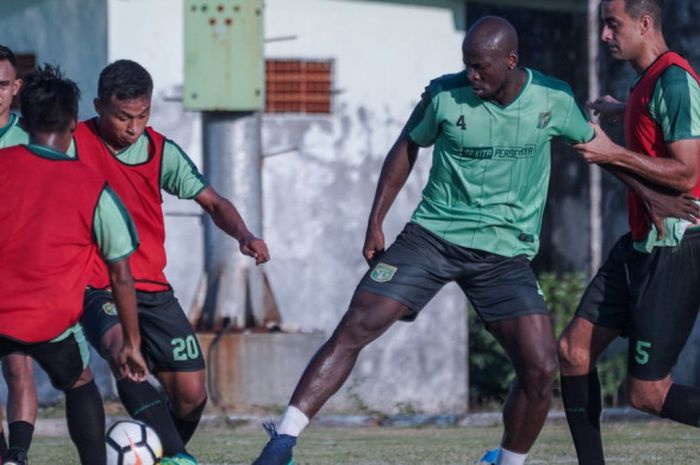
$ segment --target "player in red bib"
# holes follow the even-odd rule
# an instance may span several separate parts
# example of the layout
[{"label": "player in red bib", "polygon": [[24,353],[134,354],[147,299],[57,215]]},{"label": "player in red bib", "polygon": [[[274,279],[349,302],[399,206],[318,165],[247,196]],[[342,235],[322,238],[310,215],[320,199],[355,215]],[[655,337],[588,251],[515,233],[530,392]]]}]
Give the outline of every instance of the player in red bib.
[{"label": "player in red bib", "polygon": [[[162,464],[190,465],[197,462],[184,448],[197,427],[207,400],[204,371],[204,360],[197,338],[164,273],[166,263],[165,234],[161,190],[184,199],[193,199],[210,215],[216,225],[239,242],[240,253],[251,256],[260,265],[270,258],[265,243],[250,232],[234,206],[211,187],[178,145],[147,125],[150,114],[153,84],[150,74],[136,62],[121,59],[107,66],[99,76],[98,95],[94,102],[99,117],[80,123],[74,137],[77,158],[107,179],[121,198],[134,219],[140,238],[140,247],[130,258],[137,294],[143,354],[167,395],[167,403],[149,383],[138,383],[128,379],[118,379],[117,386],[119,395],[129,414],[153,427],[163,442],[165,457]],[[81,321],[89,341],[113,367],[121,336],[119,322],[113,314],[114,292],[109,287],[106,267],[97,261],[84,300],[85,313]]]},{"label": "player in red bib", "polygon": [[[700,425],[700,389],[673,383],[670,372],[691,331],[700,306],[700,293],[696,290],[700,279],[700,229],[694,212],[679,218],[667,218],[663,224],[664,233],[644,214],[648,205],[631,191],[627,198],[631,233],[619,240],[585,292],[574,319],[561,337],[559,348],[562,394],[579,461],[582,465],[604,465],[599,422],[601,407],[600,389],[595,364],[602,351],[619,335],[629,338],[628,387],[630,403],[638,409],[693,426]],[[613,167],[677,195],[689,194],[693,199],[699,196],[698,157],[700,150],[700,87],[697,75],[685,59],[668,49],[661,28],[664,2],[660,0],[604,0],[601,5],[602,38],[615,58],[628,61],[638,73],[624,110],[625,147],[614,144],[597,125],[595,140],[577,147],[587,161]],[[597,110],[623,109],[624,105],[608,97],[597,102]]]},{"label": "player in red bib", "polygon": [[[104,465],[106,461],[104,434],[104,412],[101,398],[88,367],[88,347],[80,325],[83,296],[93,263],[97,258],[105,263],[122,326],[121,345],[115,358],[115,366],[121,376],[136,381],[144,380],[147,373],[146,364],[141,354],[135,295],[128,259],[139,243],[133,224],[120,201],[103,178],[65,153],[77,124],[79,90],[73,82],[62,78],[57,69],[48,65],[26,76],[20,100],[24,127],[29,131],[29,144],[0,149],[0,235],[3,239],[0,249],[0,349],[0,358],[13,352],[32,356],[47,373],[54,387],[65,392],[68,429],[84,465]],[[27,449],[14,446],[11,438],[9,451],[2,461],[6,465],[27,465]]]}]

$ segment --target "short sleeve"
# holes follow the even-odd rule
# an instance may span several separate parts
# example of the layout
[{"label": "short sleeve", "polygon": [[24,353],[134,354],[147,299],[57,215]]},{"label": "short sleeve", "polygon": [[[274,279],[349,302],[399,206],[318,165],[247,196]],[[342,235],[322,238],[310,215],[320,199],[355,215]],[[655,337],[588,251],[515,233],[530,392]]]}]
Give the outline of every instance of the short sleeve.
[{"label": "short sleeve", "polygon": [[691,139],[700,137],[700,87],[697,82],[688,72],[677,66],[670,66],[657,81],[648,107],[649,113],[654,120],[662,129],[665,142],[673,142],[685,139]]},{"label": "short sleeve", "polygon": [[94,237],[103,259],[109,263],[121,260],[132,254],[137,248],[139,241],[137,232],[132,219],[122,202],[113,190],[107,184],[100,195],[93,219],[93,227]]},{"label": "short sleeve", "polygon": [[167,140],[164,146],[160,184],[165,191],[182,199],[191,199],[195,197],[208,186],[208,182],[200,173],[197,168],[186,153],[173,141]]},{"label": "short sleeve", "polygon": [[404,133],[416,144],[422,147],[427,147],[434,144],[439,132],[439,124],[435,104],[431,96],[428,87],[422,95],[421,99],[414,109],[404,129]]}]

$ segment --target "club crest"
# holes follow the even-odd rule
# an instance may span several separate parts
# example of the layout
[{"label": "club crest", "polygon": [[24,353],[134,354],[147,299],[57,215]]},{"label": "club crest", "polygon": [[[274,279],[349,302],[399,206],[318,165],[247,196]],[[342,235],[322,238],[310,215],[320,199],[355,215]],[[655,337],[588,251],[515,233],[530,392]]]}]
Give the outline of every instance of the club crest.
[{"label": "club crest", "polygon": [[548,126],[551,120],[551,112],[543,112],[539,114],[537,129],[542,129]]},{"label": "club crest", "polygon": [[107,302],[102,305],[102,309],[106,315],[115,316],[117,315],[116,307],[114,303],[112,302]]},{"label": "club crest", "polygon": [[377,282],[381,283],[390,281],[394,276],[398,268],[381,262],[375,266],[370,275],[371,279]]}]

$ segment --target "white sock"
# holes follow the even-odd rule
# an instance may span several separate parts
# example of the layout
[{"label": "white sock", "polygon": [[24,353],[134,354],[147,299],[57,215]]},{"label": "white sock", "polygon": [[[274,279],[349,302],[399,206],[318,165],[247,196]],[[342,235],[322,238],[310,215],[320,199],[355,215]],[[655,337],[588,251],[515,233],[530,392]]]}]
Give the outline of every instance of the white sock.
[{"label": "white sock", "polygon": [[289,405],[283,415],[277,430],[279,434],[283,434],[298,437],[300,434],[308,424],[310,420],[301,410],[291,405]]},{"label": "white sock", "polygon": [[501,447],[500,452],[499,458],[496,465],[523,465],[526,459],[528,454],[521,454],[509,451]]}]

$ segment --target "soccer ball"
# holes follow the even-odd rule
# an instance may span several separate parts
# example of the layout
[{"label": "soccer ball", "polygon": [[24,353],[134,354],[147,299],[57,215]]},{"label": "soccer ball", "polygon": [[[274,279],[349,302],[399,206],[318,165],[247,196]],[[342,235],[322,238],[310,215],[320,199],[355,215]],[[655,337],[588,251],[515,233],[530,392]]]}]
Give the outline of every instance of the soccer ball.
[{"label": "soccer ball", "polygon": [[156,432],[150,427],[139,421],[129,420],[114,423],[107,432],[106,437],[107,465],[156,465],[163,455],[161,442]]}]

